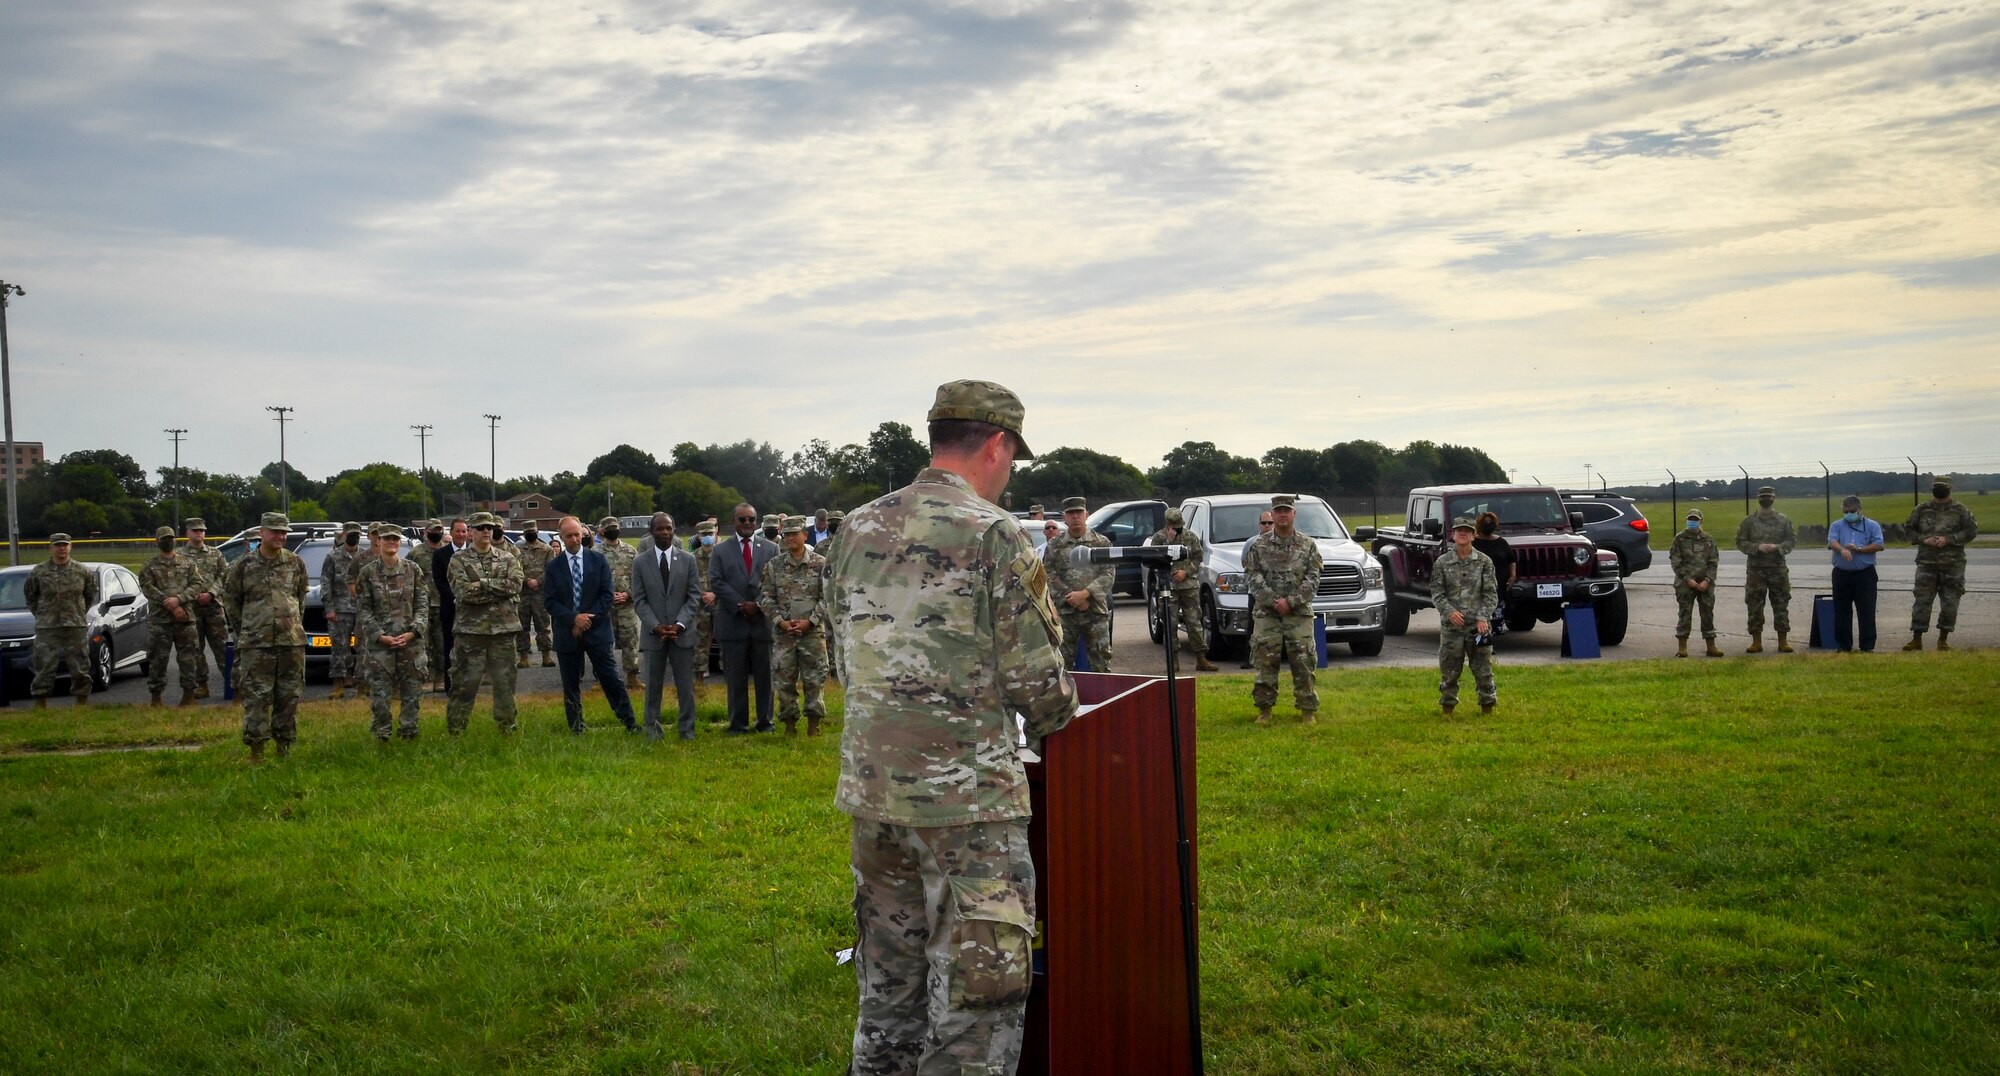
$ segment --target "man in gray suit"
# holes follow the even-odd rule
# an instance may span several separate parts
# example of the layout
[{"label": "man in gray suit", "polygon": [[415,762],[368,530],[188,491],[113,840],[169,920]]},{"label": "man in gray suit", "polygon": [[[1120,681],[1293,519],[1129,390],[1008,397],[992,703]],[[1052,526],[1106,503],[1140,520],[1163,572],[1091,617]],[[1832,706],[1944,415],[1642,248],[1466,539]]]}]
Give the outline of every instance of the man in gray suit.
[{"label": "man in gray suit", "polygon": [[696,559],[674,541],[675,522],[666,512],[656,512],[650,520],[650,545],[637,554],[632,573],[632,596],[641,627],[639,645],[645,667],[644,726],[649,739],[664,738],[660,717],[663,689],[669,669],[677,690],[679,738],[692,741],[695,729],[695,625],[702,595]]},{"label": "man in gray suit", "polygon": [[713,631],[720,645],[727,692],[729,723],[725,735],[749,734],[749,692],[754,679],[756,694],[757,732],[773,732],[773,695],[771,669],[772,624],[758,603],[763,565],[781,552],[776,544],[758,534],[759,516],[748,503],[737,505],[731,515],[735,534],[715,544],[710,560],[710,588],[716,595]]}]

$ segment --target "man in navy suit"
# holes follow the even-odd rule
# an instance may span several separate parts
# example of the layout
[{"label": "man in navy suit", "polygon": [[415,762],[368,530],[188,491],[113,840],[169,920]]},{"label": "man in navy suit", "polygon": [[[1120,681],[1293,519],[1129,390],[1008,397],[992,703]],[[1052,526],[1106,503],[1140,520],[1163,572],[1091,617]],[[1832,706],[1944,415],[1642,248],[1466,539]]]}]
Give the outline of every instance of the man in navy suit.
[{"label": "man in navy suit", "polygon": [[732,514],[735,534],[715,544],[709,562],[711,592],[715,593],[714,634],[720,645],[727,691],[729,725],[726,735],[748,734],[749,691],[755,681],[758,732],[773,732],[773,699],[771,670],[772,624],[759,604],[762,567],[780,552],[776,544],[758,534],[759,516],[750,504],[737,504]]},{"label": "man in navy suit", "polygon": [[645,664],[644,728],[649,739],[662,739],[661,708],[663,689],[670,676],[677,689],[679,737],[691,741],[695,731],[695,626],[702,607],[699,569],[694,556],[674,542],[674,521],[668,513],[658,511],[651,517],[649,544],[638,553],[632,571],[632,597],[641,628],[639,645]]},{"label": "man in navy suit", "polygon": [[564,551],[551,558],[543,575],[542,598],[550,614],[567,720],[573,735],[585,732],[580,693],[583,660],[588,655],[594,674],[615,714],[629,733],[639,731],[628,694],[613,653],[611,569],[603,554],[582,547],[583,527],[574,516],[562,519],[559,530]]}]

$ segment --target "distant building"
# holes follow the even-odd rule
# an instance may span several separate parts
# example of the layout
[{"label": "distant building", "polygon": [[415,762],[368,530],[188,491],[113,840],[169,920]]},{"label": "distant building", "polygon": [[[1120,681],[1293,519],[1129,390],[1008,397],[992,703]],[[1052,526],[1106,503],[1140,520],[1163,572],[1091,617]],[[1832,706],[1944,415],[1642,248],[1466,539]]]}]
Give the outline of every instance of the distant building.
[{"label": "distant building", "polygon": [[[17,477],[24,476],[39,467],[45,460],[44,444],[40,442],[26,442],[16,440],[14,444],[14,464]],[[0,460],[0,467],[4,467],[4,460]]]},{"label": "distant building", "polygon": [[549,494],[537,491],[528,491],[514,494],[500,504],[494,511],[503,516],[509,529],[518,529],[532,521],[540,530],[552,531],[568,513],[555,508]]}]

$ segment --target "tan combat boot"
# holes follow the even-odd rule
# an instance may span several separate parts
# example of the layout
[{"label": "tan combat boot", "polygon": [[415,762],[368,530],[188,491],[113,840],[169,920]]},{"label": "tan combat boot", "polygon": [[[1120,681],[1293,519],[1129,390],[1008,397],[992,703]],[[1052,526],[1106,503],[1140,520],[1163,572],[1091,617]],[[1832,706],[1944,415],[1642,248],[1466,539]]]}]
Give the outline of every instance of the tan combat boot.
[{"label": "tan combat boot", "polygon": [[1905,652],[1914,652],[1923,650],[1922,635],[1921,631],[1913,634],[1911,640],[1904,645],[1901,649]]},{"label": "tan combat boot", "polygon": [[1494,712],[1496,703],[1481,703],[1480,707],[1482,715],[1490,715]]},{"label": "tan combat boot", "polygon": [[1317,719],[1316,714],[1316,710],[1304,710],[1300,712],[1300,722],[1303,724],[1316,724]]},{"label": "tan combat boot", "polygon": [[337,678],[333,680],[331,689],[328,697],[330,701],[342,699],[345,695],[346,683],[344,679]]},{"label": "tan combat boot", "polygon": [[1706,638],[1706,649],[1705,654],[1709,657],[1721,657],[1725,656],[1724,652],[1717,644],[1714,637]]},{"label": "tan combat boot", "polygon": [[530,664],[528,654],[524,652],[519,655],[517,661],[517,668],[522,669],[529,668]]},{"label": "tan combat boot", "polygon": [[635,672],[629,672],[626,677],[626,686],[628,691],[644,691],[644,686],[639,675]]},{"label": "tan combat boot", "polygon": [[88,706],[90,702],[91,692],[86,690],[73,696],[73,706],[80,707]]},{"label": "tan combat boot", "polygon": [[1746,648],[1745,653],[1749,653],[1754,654],[1763,652],[1762,637],[1761,633],[1752,634],[1752,643]]},{"label": "tan combat boot", "polygon": [[1938,651],[1948,651],[1952,649],[1947,641],[1951,632],[1940,628],[1938,641],[1935,649]]},{"label": "tan combat boot", "polygon": [[33,709],[48,709],[48,704],[46,696],[38,696],[35,700]]},{"label": "tan combat boot", "polygon": [[1208,659],[1205,652],[1199,652],[1195,655],[1196,659],[1195,668],[1199,671],[1216,671],[1217,667]]},{"label": "tan combat boot", "polygon": [[249,763],[253,765],[258,765],[263,763],[265,755],[265,744],[261,741],[250,745]]},{"label": "tan combat boot", "polygon": [[1258,712],[1254,723],[1259,726],[1269,726],[1272,714],[1271,708],[1267,706],[1258,707]]},{"label": "tan combat boot", "polygon": [[1452,716],[1455,710],[1455,705],[1451,704],[1440,704],[1441,716],[1448,717]]},{"label": "tan combat boot", "polygon": [[1677,658],[1686,658],[1688,655],[1688,639],[1684,636],[1680,636],[1676,638],[1678,643],[1676,655]]},{"label": "tan combat boot", "polygon": [[1794,653],[1793,648],[1789,645],[1787,634],[1782,632],[1777,635],[1777,651],[1780,653]]},{"label": "tan combat boot", "polygon": [[553,655],[552,651],[545,650],[541,652],[541,663],[542,667],[554,667],[557,663]]},{"label": "tan combat boot", "polygon": [[195,695],[197,699],[206,699],[210,697],[209,689],[206,683],[197,684],[195,691]]},{"label": "tan combat boot", "polygon": [[821,730],[822,720],[818,718],[809,718],[807,726],[807,737],[816,737],[821,735]]},{"label": "tan combat boot", "polygon": [[155,708],[164,708],[163,695],[163,690],[155,690],[150,692],[149,706]]},{"label": "tan combat boot", "polygon": [[278,758],[283,759],[288,757],[292,746],[290,741],[276,741],[276,754]]},{"label": "tan combat boot", "polygon": [[189,688],[184,689],[177,705],[181,707],[189,707],[194,705],[196,701],[195,689]]}]

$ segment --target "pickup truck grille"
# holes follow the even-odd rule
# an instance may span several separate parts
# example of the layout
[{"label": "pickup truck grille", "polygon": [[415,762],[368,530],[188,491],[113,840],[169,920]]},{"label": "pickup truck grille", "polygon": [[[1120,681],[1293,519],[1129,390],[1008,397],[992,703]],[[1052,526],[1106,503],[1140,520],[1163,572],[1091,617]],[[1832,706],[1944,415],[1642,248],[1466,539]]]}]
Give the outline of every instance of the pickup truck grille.
[{"label": "pickup truck grille", "polygon": [[1580,568],[1573,559],[1574,546],[1529,546],[1515,545],[1514,550],[1518,577],[1523,580],[1571,578],[1585,573],[1588,567]]},{"label": "pickup truck grille", "polygon": [[1320,598],[1357,596],[1364,591],[1360,570],[1357,566],[1343,564],[1323,566],[1316,593]]}]

